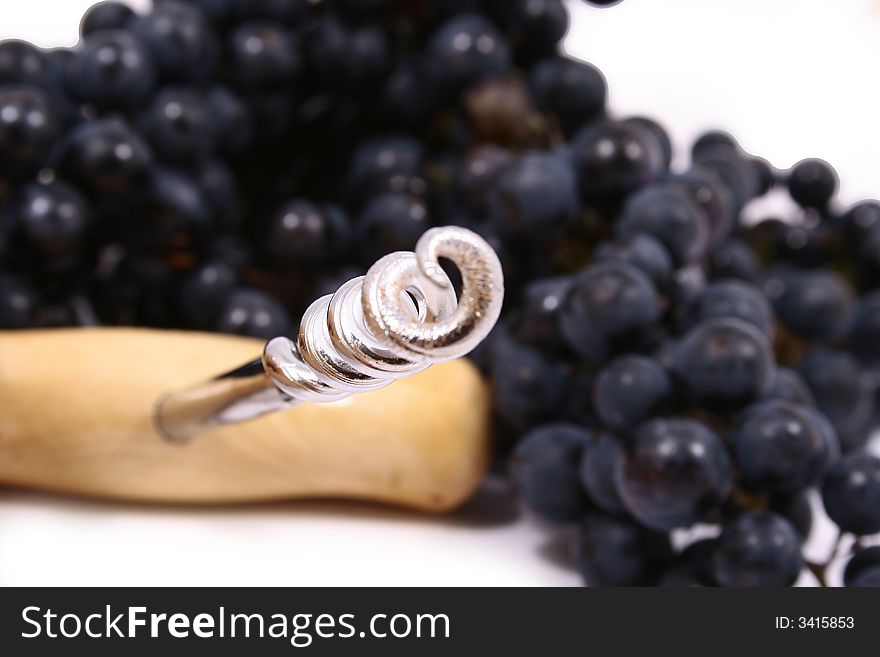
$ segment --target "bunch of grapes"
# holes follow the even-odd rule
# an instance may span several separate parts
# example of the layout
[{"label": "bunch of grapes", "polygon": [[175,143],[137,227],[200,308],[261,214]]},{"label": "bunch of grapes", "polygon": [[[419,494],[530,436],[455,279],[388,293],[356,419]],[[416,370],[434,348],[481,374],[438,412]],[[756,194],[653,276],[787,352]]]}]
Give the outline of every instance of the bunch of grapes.
[{"label": "bunch of grapes", "polygon": [[[876,374],[880,369],[880,203],[870,200],[842,210],[835,201],[837,175],[825,161],[805,160],[786,173],[743,151],[727,133],[709,132],[694,143],[689,167],[673,170],[671,141],[661,125],[646,117],[618,117],[606,107],[606,79],[593,65],[564,56],[559,45],[570,20],[563,0],[157,0],[149,13],[137,14],[119,2],[101,2],[84,15],[77,47],[44,51],[22,41],[0,41],[0,328],[125,325],[219,331],[266,338],[289,333],[305,307],[392,250],[409,250],[430,225],[462,224],[483,234],[497,249],[504,264],[507,294],[502,322],[472,358],[492,382],[499,471],[511,474],[524,505],[546,521],[577,527],[579,565],[588,585],[791,585],[807,565],[822,577],[824,565],[805,564],[801,550],[813,521],[807,491],[819,489],[825,509],[843,533],[857,536],[844,581],[851,585],[880,585],[880,555],[861,538],[880,531],[880,461],[865,449],[879,416]],[[788,190],[798,215],[745,224],[742,209],[772,189]],[[672,534],[697,524],[714,527],[714,537],[673,547]]]}]

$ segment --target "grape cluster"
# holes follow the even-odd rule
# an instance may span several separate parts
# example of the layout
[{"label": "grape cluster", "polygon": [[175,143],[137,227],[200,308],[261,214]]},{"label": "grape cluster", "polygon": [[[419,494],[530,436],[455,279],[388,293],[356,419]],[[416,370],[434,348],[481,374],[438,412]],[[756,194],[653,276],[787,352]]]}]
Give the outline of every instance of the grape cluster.
[{"label": "grape cluster", "polygon": [[[863,537],[880,531],[880,461],[864,448],[880,417],[880,201],[866,201],[842,210],[834,199],[838,176],[823,160],[806,160],[785,172],[742,150],[728,133],[708,132],[695,141],[688,166],[672,168],[673,148],[664,128],[648,117],[619,117],[608,109],[606,79],[596,67],[563,55],[559,45],[570,20],[563,0],[159,0],[143,15],[111,0],[95,6],[82,18],[80,43],[72,49],[42,50],[22,41],[0,41],[0,328],[127,325],[219,331],[265,338],[291,333],[304,308],[388,252],[406,249],[431,225],[458,224],[481,232],[500,253],[508,292],[503,320],[472,358],[492,383],[499,472],[511,473],[525,506],[547,521],[577,526],[579,565],[589,585],[790,585],[806,566],[801,551],[813,519],[806,491],[818,489],[830,518],[847,534]],[[799,209],[795,216],[742,222],[744,207],[771,191],[786,190]],[[859,539],[844,580],[852,586],[878,583],[880,558]],[[670,540],[676,531],[697,524],[712,525],[717,536],[681,546]]]}]

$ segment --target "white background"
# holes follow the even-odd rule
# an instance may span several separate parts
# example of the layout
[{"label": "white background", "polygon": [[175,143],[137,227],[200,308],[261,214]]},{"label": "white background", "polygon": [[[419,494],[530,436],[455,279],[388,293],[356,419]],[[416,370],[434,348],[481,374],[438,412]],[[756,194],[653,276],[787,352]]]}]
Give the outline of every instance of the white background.
[{"label": "white background", "polygon": [[[0,495],[0,585],[576,585],[580,578],[558,562],[550,535],[527,519],[503,523],[484,510],[499,506],[478,502],[468,511],[439,519],[364,505],[294,503],[232,508],[176,509],[74,500],[5,490]],[[680,155],[699,131],[716,126],[732,131],[746,148],[783,168],[812,155],[830,160],[841,174],[841,200],[847,202],[880,194],[880,90],[876,78],[880,65],[880,0],[627,0],[611,10],[594,9],[574,0],[567,46],[572,53],[596,64],[609,78],[611,108],[621,114],[643,114],[656,118],[670,130]],[[24,38],[46,47],[74,44],[78,21],[89,0],[0,0],[0,38]],[[829,528],[825,524],[808,552],[821,557]]]}]

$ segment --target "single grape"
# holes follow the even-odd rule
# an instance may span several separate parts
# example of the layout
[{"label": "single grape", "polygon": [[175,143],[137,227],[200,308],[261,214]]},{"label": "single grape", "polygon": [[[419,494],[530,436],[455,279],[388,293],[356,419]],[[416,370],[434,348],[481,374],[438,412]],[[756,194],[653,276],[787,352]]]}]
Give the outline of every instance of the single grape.
[{"label": "single grape", "polygon": [[767,391],[774,377],[775,365],[774,357],[766,336],[753,326],[739,319],[727,318],[714,318],[702,322],[688,332],[679,344],[675,358],[675,372],[693,400],[708,407],[723,410],[734,410],[760,397]]},{"label": "single grape", "polygon": [[274,88],[290,85],[299,73],[302,67],[301,57],[295,37],[281,26],[272,22],[255,21],[239,24],[229,37],[228,52],[230,70],[236,84],[244,90]]},{"label": "single grape", "polygon": [[560,347],[561,337],[559,325],[559,314],[562,302],[571,286],[573,280],[570,275],[550,278],[531,280],[523,291],[521,300],[516,309],[513,322],[513,334],[517,339],[530,344],[551,349]]},{"label": "single grape", "polygon": [[734,459],[745,482],[753,487],[787,491],[802,488],[814,482],[824,470],[835,450],[828,444],[822,428],[815,419],[816,415],[807,408],[788,401],[773,400],[759,402],[747,407],[731,432],[731,446]]},{"label": "single grape", "polygon": [[676,189],[665,186],[654,186],[642,190],[628,197],[621,216],[615,225],[618,234],[627,235],[642,233],[649,235],[661,242],[677,265],[682,265],[702,258],[708,245],[709,229],[704,212],[683,193]]},{"label": "single grape", "polygon": [[666,178],[666,184],[684,191],[690,199],[705,215],[709,233],[708,242],[710,246],[717,246],[727,239],[737,222],[737,205],[732,192],[715,172],[707,168],[696,166],[685,172],[671,175]]},{"label": "single grape", "polygon": [[840,275],[830,270],[817,270],[803,272],[792,276],[787,287],[780,299],[777,308],[780,320],[795,334],[810,340],[823,341],[835,341],[845,336],[851,325],[855,310],[855,295],[850,284]]},{"label": "single grape", "polygon": [[761,265],[753,249],[744,241],[738,238],[729,238],[710,251],[708,258],[708,272],[711,280],[730,279],[739,279],[753,284],[758,282],[760,277]]},{"label": "single grape", "polygon": [[626,263],[637,268],[647,275],[658,291],[667,291],[671,283],[673,270],[673,263],[668,251],[660,242],[650,235],[641,233],[622,234],[611,240],[602,242],[598,245],[593,254],[593,262],[617,261]]},{"label": "single grape", "polygon": [[870,421],[874,410],[874,385],[869,375],[855,357],[844,351],[822,348],[809,351],[797,365],[797,370],[814,394],[818,408],[830,421],[838,433],[842,449],[847,451],[860,445],[855,440]]},{"label": "single grape", "polygon": [[856,553],[847,563],[843,576],[844,585],[848,587],[880,587],[880,546],[870,546]]},{"label": "single grape", "polygon": [[502,235],[527,236],[532,241],[549,236],[570,224],[577,215],[579,208],[575,176],[568,162],[552,154],[529,152],[518,157],[500,172],[491,189],[489,199],[489,211],[491,219]]},{"label": "single grape", "polygon": [[123,28],[130,19],[135,15],[133,10],[126,4],[112,0],[106,0],[92,5],[84,14],[80,22],[79,31],[81,37],[85,37],[94,32],[101,30]]},{"label": "single grape", "polygon": [[864,535],[880,532],[880,458],[866,453],[856,452],[844,456],[829,468],[822,484],[822,498],[825,509],[831,519],[844,531]]},{"label": "single grape", "polygon": [[653,135],[660,146],[662,154],[662,158],[666,169],[670,169],[674,153],[671,139],[667,131],[658,123],[649,117],[639,116],[635,116],[624,119],[624,122],[639,127]]},{"label": "single grape", "polygon": [[14,172],[22,169],[29,170],[36,168],[44,161],[59,131],[59,125],[49,97],[42,91],[36,88],[20,86],[0,86],[0,172]]},{"label": "single grape", "polygon": [[397,251],[407,251],[413,249],[417,240],[431,225],[428,209],[423,200],[408,194],[388,192],[373,198],[359,215],[356,222],[357,237],[356,242],[361,259],[365,264],[370,265],[384,255]]},{"label": "single grape", "polygon": [[13,214],[14,230],[22,237],[25,244],[39,257],[48,260],[75,257],[84,246],[94,222],[93,211],[86,199],[72,186],[59,180],[44,185],[37,183],[31,184],[23,189],[18,199],[17,206]]},{"label": "single grape", "polygon": [[148,139],[158,157],[167,162],[190,162],[205,158],[213,151],[217,127],[213,122],[211,108],[202,94],[192,88],[168,86],[157,93],[142,115],[141,124],[144,136]]},{"label": "single grape", "polygon": [[523,502],[533,512],[541,518],[550,522],[569,522],[581,519],[589,506],[578,476],[578,467],[584,447],[591,438],[585,430],[575,425],[563,424],[546,424],[529,431],[517,446],[511,461],[511,468]]},{"label": "single grape", "polygon": [[121,29],[109,29],[98,31],[86,36],[75,50],[75,55],[68,64],[66,74],[66,83],[68,91],[82,101],[94,104],[101,108],[115,109],[133,107],[148,96],[155,84],[155,69],[152,57],[140,39],[129,32]]},{"label": "single grape", "polygon": [[580,571],[587,585],[596,587],[645,585],[653,581],[663,564],[671,555],[671,548],[666,535],[643,528],[629,518],[593,513],[587,515],[579,527],[578,558]]},{"label": "single grape", "polygon": [[66,178],[79,184],[96,196],[118,198],[127,197],[136,190],[140,190],[147,183],[153,162],[152,152],[146,142],[123,121],[116,119],[101,119],[80,124],[69,133],[60,144],[59,169]]},{"label": "single grape", "polygon": [[564,399],[566,384],[566,374],[563,368],[534,349],[519,344],[507,344],[493,351],[490,364],[494,412],[513,428],[521,431],[542,421],[552,419]]},{"label": "single grape", "polygon": [[788,521],[775,513],[763,511],[747,511],[724,527],[713,556],[713,574],[719,585],[727,587],[778,587],[791,586],[797,579],[804,566],[804,561],[801,552],[801,540],[797,532]]},{"label": "single grape", "polygon": [[186,276],[177,290],[177,300],[180,311],[186,325],[190,328],[202,330],[209,330],[215,327],[228,298],[239,284],[239,280],[235,271],[230,265],[220,262],[208,262]]},{"label": "single grape", "polygon": [[695,420],[673,417],[650,420],[636,430],[632,445],[625,458],[619,462],[616,474],[620,495],[630,512],[644,525],[659,530],[668,530],[678,527],[685,527],[706,518],[720,507],[730,491],[733,475],[730,459],[720,438],[710,428]]},{"label": "single grape", "polygon": [[[170,0],[164,0],[150,12],[136,16],[129,24],[130,31],[139,38],[147,49],[156,65],[159,75],[164,81],[201,82],[210,77],[215,71],[219,60],[220,50],[216,35],[202,12],[187,3]],[[249,54],[255,58],[266,57],[259,60],[269,66],[270,59],[265,55],[272,45],[263,41],[263,51],[252,47]],[[240,63],[235,57],[240,52],[233,49],[234,64]]]},{"label": "single grape", "polygon": [[555,117],[566,134],[572,134],[588,122],[604,114],[607,91],[607,83],[603,74],[589,63],[564,57],[551,57],[541,61],[532,68],[529,81],[535,103],[537,108]]},{"label": "single grape", "polygon": [[658,362],[646,356],[630,355],[615,359],[600,371],[595,383],[594,398],[596,413],[606,426],[622,431],[627,431],[656,414],[672,396],[672,384],[666,371]]},{"label": "single grape", "polygon": [[41,300],[37,291],[25,277],[19,275],[0,273],[0,329],[22,329],[34,327]]},{"label": "single grape", "polygon": [[493,24],[487,19],[477,14],[464,13],[451,18],[437,29],[431,36],[427,45],[427,54],[432,76],[440,88],[453,92],[473,83],[504,72],[510,64],[510,54],[507,44]]},{"label": "single grape", "polygon": [[291,336],[293,332],[293,325],[283,305],[273,297],[259,290],[248,288],[239,288],[229,294],[217,320],[215,330],[222,332],[254,337],[266,340],[280,336]]},{"label": "single grape", "polygon": [[789,171],[787,183],[790,195],[798,203],[804,207],[811,208],[824,208],[838,189],[839,179],[835,170],[825,161],[818,159],[807,159],[799,162]]},{"label": "single grape", "polygon": [[588,124],[575,135],[569,145],[570,156],[579,182],[580,192],[586,200],[611,200],[618,199],[635,190],[661,178],[665,172],[663,149],[653,134],[640,126],[619,121],[605,120]]},{"label": "single grape", "polygon": [[264,251],[272,263],[281,269],[297,269],[336,259],[345,252],[345,246],[350,237],[351,228],[348,219],[340,207],[326,205],[318,205],[306,199],[295,199],[286,203],[271,217],[264,242]]},{"label": "single grape", "polygon": [[773,312],[762,292],[748,283],[732,279],[714,282],[708,285],[696,300],[692,312],[692,320],[694,324],[709,319],[735,318],[746,322],[756,327],[770,339],[773,335]]},{"label": "single grape", "polygon": [[44,81],[47,71],[46,54],[40,49],[26,41],[14,39],[0,40],[0,85],[33,85],[38,86]]},{"label": "single grape", "polygon": [[586,358],[602,356],[605,346],[601,343],[609,339],[622,338],[650,327],[659,319],[661,312],[657,293],[650,281],[641,271],[625,263],[613,262],[604,262],[593,265],[576,275],[568,294],[563,301],[560,313],[560,329],[569,347]]}]

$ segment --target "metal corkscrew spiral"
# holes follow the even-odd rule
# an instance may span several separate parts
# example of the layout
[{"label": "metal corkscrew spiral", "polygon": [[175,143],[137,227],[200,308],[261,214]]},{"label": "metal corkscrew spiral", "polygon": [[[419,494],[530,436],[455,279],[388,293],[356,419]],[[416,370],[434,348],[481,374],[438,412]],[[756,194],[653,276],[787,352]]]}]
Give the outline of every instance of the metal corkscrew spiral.
[{"label": "metal corkscrew spiral", "polygon": [[[192,388],[163,396],[155,407],[156,428],[169,440],[182,443],[210,426],[245,420],[303,402],[332,402],[358,392],[377,390],[400,378],[421,372],[433,363],[465,356],[485,338],[497,321],[503,301],[503,276],[499,259],[488,243],[472,231],[454,226],[430,229],[419,239],[414,252],[396,252],[379,259],[364,276],[350,280],[332,294],[317,299],[303,314],[296,340],[280,336],[267,341],[262,358]],[[459,296],[440,263],[441,257],[449,260],[459,271],[462,283]]]}]

